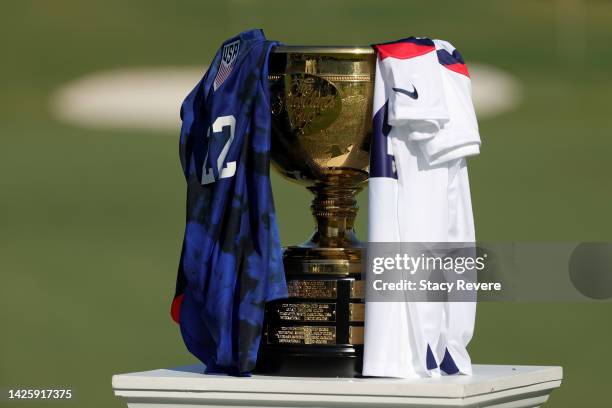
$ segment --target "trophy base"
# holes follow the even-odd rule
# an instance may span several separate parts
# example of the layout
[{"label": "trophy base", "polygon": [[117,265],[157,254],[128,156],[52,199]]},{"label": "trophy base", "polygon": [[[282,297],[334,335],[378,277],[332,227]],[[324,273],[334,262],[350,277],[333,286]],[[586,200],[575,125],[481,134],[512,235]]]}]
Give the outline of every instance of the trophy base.
[{"label": "trophy base", "polygon": [[289,298],[267,303],[264,330],[256,372],[272,375],[332,377],[353,377],[361,375],[365,308],[363,283],[361,279],[363,250],[359,247],[339,248],[326,248],[306,245],[286,248],[283,257],[289,294]]},{"label": "trophy base", "polygon": [[363,346],[346,346],[313,348],[308,352],[304,352],[303,348],[282,346],[283,347],[267,347],[265,352],[261,353],[257,363],[256,373],[270,375],[298,377],[360,377],[362,372]]}]

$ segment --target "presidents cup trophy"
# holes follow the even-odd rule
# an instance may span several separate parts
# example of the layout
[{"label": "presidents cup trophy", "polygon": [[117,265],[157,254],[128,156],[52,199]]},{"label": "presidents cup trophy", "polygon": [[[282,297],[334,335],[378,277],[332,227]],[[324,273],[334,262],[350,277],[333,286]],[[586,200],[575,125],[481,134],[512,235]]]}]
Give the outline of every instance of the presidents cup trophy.
[{"label": "presidents cup trophy", "polygon": [[280,46],[270,55],[269,78],[273,127],[272,134],[272,160],[278,171],[288,179],[305,185],[315,195],[311,207],[316,223],[316,228],[310,239],[301,245],[287,247],[284,252],[284,262],[290,298],[270,303],[267,307],[258,371],[286,375],[351,376],[360,374],[363,348],[364,324],[364,286],[361,280],[363,247],[355,235],[353,226],[357,211],[356,196],[368,178],[369,146],[371,134],[372,100],[376,54],[368,47],[336,47]]}]

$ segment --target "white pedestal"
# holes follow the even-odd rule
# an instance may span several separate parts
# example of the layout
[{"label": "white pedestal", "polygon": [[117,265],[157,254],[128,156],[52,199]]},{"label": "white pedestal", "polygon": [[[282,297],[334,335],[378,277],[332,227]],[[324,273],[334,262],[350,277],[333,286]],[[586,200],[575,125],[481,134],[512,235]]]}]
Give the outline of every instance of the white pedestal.
[{"label": "white pedestal", "polygon": [[204,375],[202,364],[183,367],[115,375],[111,380],[115,394],[125,400],[129,408],[247,407],[322,407],[373,408],[426,407],[430,408],[447,407],[489,407],[506,408],[539,407],[547,401],[549,394],[562,383],[562,367],[474,365],[474,376],[449,376],[433,379],[419,379],[411,380],[380,378],[326,378],[255,376],[244,378],[215,375]]}]

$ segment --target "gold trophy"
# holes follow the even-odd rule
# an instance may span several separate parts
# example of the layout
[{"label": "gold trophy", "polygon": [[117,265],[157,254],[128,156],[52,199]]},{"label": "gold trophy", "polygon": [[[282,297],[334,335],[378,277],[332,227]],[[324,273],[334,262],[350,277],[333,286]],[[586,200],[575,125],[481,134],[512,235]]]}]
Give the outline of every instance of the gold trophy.
[{"label": "gold trophy", "polygon": [[286,375],[353,376],[361,373],[364,313],[362,271],[363,245],[356,237],[353,226],[357,211],[356,196],[368,177],[375,61],[374,51],[369,47],[279,46],[271,54],[269,64],[270,103],[272,116],[272,161],[278,171],[289,180],[305,185],[314,195],[311,207],[317,226],[309,240],[302,244],[285,248],[283,257],[290,298],[268,304],[258,365],[260,371]]}]

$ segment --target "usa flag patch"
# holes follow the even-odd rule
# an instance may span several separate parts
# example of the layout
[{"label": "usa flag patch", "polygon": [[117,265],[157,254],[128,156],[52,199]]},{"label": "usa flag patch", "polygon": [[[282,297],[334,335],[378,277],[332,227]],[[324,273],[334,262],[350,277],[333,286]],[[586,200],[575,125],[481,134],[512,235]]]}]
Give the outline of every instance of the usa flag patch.
[{"label": "usa flag patch", "polygon": [[240,44],[240,40],[236,40],[223,46],[221,61],[218,71],[213,84],[213,89],[216,91],[230,75],[232,71],[235,62],[239,53]]}]

